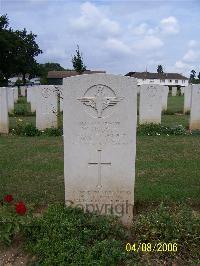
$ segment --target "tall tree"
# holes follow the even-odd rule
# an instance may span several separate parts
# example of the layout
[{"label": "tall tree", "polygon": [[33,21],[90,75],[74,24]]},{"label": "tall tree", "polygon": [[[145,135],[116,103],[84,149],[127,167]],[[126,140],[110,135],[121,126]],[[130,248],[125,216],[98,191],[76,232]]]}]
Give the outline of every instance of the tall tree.
[{"label": "tall tree", "polygon": [[158,65],[157,69],[157,73],[161,73],[160,74],[164,73],[162,65]]},{"label": "tall tree", "polygon": [[31,32],[27,33],[26,29],[25,29],[21,31],[16,31],[16,34],[19,40],[18,51],[16,56],[17,64],[17,72],[23,75],[23,82],[25,85],[25,75],[32,72],[37,69],[37,64],[35,58],[37,56],[41,53],[42,53],[42,50],[40,50],[38,45],[34,39],[38,36]]},{"label": "tall tree", "polygon": [[79,73],[81,74],[82,73],[86,70],[86,67],[83,62],[83,58],[81,53],[79,49],[79,47],[77,44],[77,48],[76,53],[72,58],[72,62],[74,70],[75,70]]}]

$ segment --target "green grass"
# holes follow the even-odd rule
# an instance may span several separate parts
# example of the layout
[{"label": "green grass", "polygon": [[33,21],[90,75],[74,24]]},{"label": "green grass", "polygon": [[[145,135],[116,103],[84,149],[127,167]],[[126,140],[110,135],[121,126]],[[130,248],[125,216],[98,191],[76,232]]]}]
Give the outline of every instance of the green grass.
[{"label": "green grass", "polygon": [[181,125],[187,128],[189,127],[189,115],[185,115],[182,114],[178,115],[162,115],[161,124],[172,127],[179,125]]},{"label": "green grass", "polygon": [[169,95],[168,100],[168,106],[167,110],[175,113],[183,113],[184,101],[184,96],[173,96]]},{"label": "green grass", "polygon": [[[200,151],[200,145],[199,136],[162,136],[152,137],[138,136],[137,141],[136,178],[135,195],[135,199],[138,204],[143,203],[148,206],[151,201],[157,204],[164,200],[171,202],[176,201],[188,201],[194,205],[199,201]],[[1,183],[0,188],[0,196],[9,193],[13,194],[19,199],[23,199],[28,202],[32,202],[44,204],[64,201],[63,146],[63,141],[61,137],[20,137],[11,136],[0,138]]]},{"label": "green grass", "polygon": [[199,195],[200,191],[199,187],[200,183],[199,181],[200,171],[199,167],[200,163],[200,146],[199,137],[191,136],[159,136],[155,137],[137,137],[137,149],[136,172],[136,181],[135,198],[138,203],[144,202],[146,206],[151,202],[156,202],[158,203],[162,201],[175,202],[183,201],[184,202],[189,202],[196,205],[199,200]]},{"label": "green grass", "polygon": [[0,151],[1,149],[0,158],[1,165],[0,176],[1,180],[0,187],[0,192],[1,198],[5,193],[13,194],[18,200],[22,199],[28,202],[43,204],[52,203],[56,201],[61,203],[64,199],[63,155],[63,147],[62,138],[53,137],[36,137],[32,138],[26,137],[18,137],[10,136],[8,137],[0,137]]}]

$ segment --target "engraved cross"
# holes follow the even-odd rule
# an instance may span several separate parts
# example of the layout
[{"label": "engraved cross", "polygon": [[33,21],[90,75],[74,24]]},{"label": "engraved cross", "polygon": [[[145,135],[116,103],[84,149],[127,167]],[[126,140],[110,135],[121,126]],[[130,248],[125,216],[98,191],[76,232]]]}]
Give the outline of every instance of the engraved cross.
[{"label": "engraved cross", "polygon": [[102,187],[101,182],[101,175],[102,177],[101,172],[101,166],[103,165],[107,165],[111,166],[111,162],[105,163],[107,162],[102,162],[101,159],[101,154],[102,150],[97,150],[98,154],[98,162],[92,162],[88,163],[89,167],[91,165],[97,165],[98,167],[98,180],[97,187],[100,188]]}]

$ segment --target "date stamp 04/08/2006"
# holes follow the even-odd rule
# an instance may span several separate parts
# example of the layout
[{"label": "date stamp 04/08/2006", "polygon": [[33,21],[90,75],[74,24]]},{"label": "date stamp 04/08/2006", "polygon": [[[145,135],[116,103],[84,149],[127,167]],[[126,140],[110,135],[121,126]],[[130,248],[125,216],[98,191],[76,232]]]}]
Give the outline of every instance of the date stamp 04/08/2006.
[{"label": "date stamp 04/08/2006", "polygon": [[156,244],[148,243],[136,243],[130,244],[132,243],[127,243],[125,247],[126,251],[129,252],[164,252],[177,252],[178,250],[178,244],[176,243],[154,243]]}]

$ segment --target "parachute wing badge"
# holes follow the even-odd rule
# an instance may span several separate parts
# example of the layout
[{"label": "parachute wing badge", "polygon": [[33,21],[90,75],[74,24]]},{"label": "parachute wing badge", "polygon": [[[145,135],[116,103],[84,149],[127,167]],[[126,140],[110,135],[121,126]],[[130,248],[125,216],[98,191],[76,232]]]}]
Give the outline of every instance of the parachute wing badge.
[{"label": "parachute wing badge", "polygon": [[115,106],[116,104],[124,99],[123,97],[106,97],[104,98],[105,100],[103,104],[103,108],[102,108],[103,110],[107,108],[108,107]]},{"label": "parachute wing badge", "polygon": [[82,103],[87,106],[91,106],[92,108],[96,109],[96,104],[95,97],[81,97],[83,98],[78,98],[78,100]]}]

